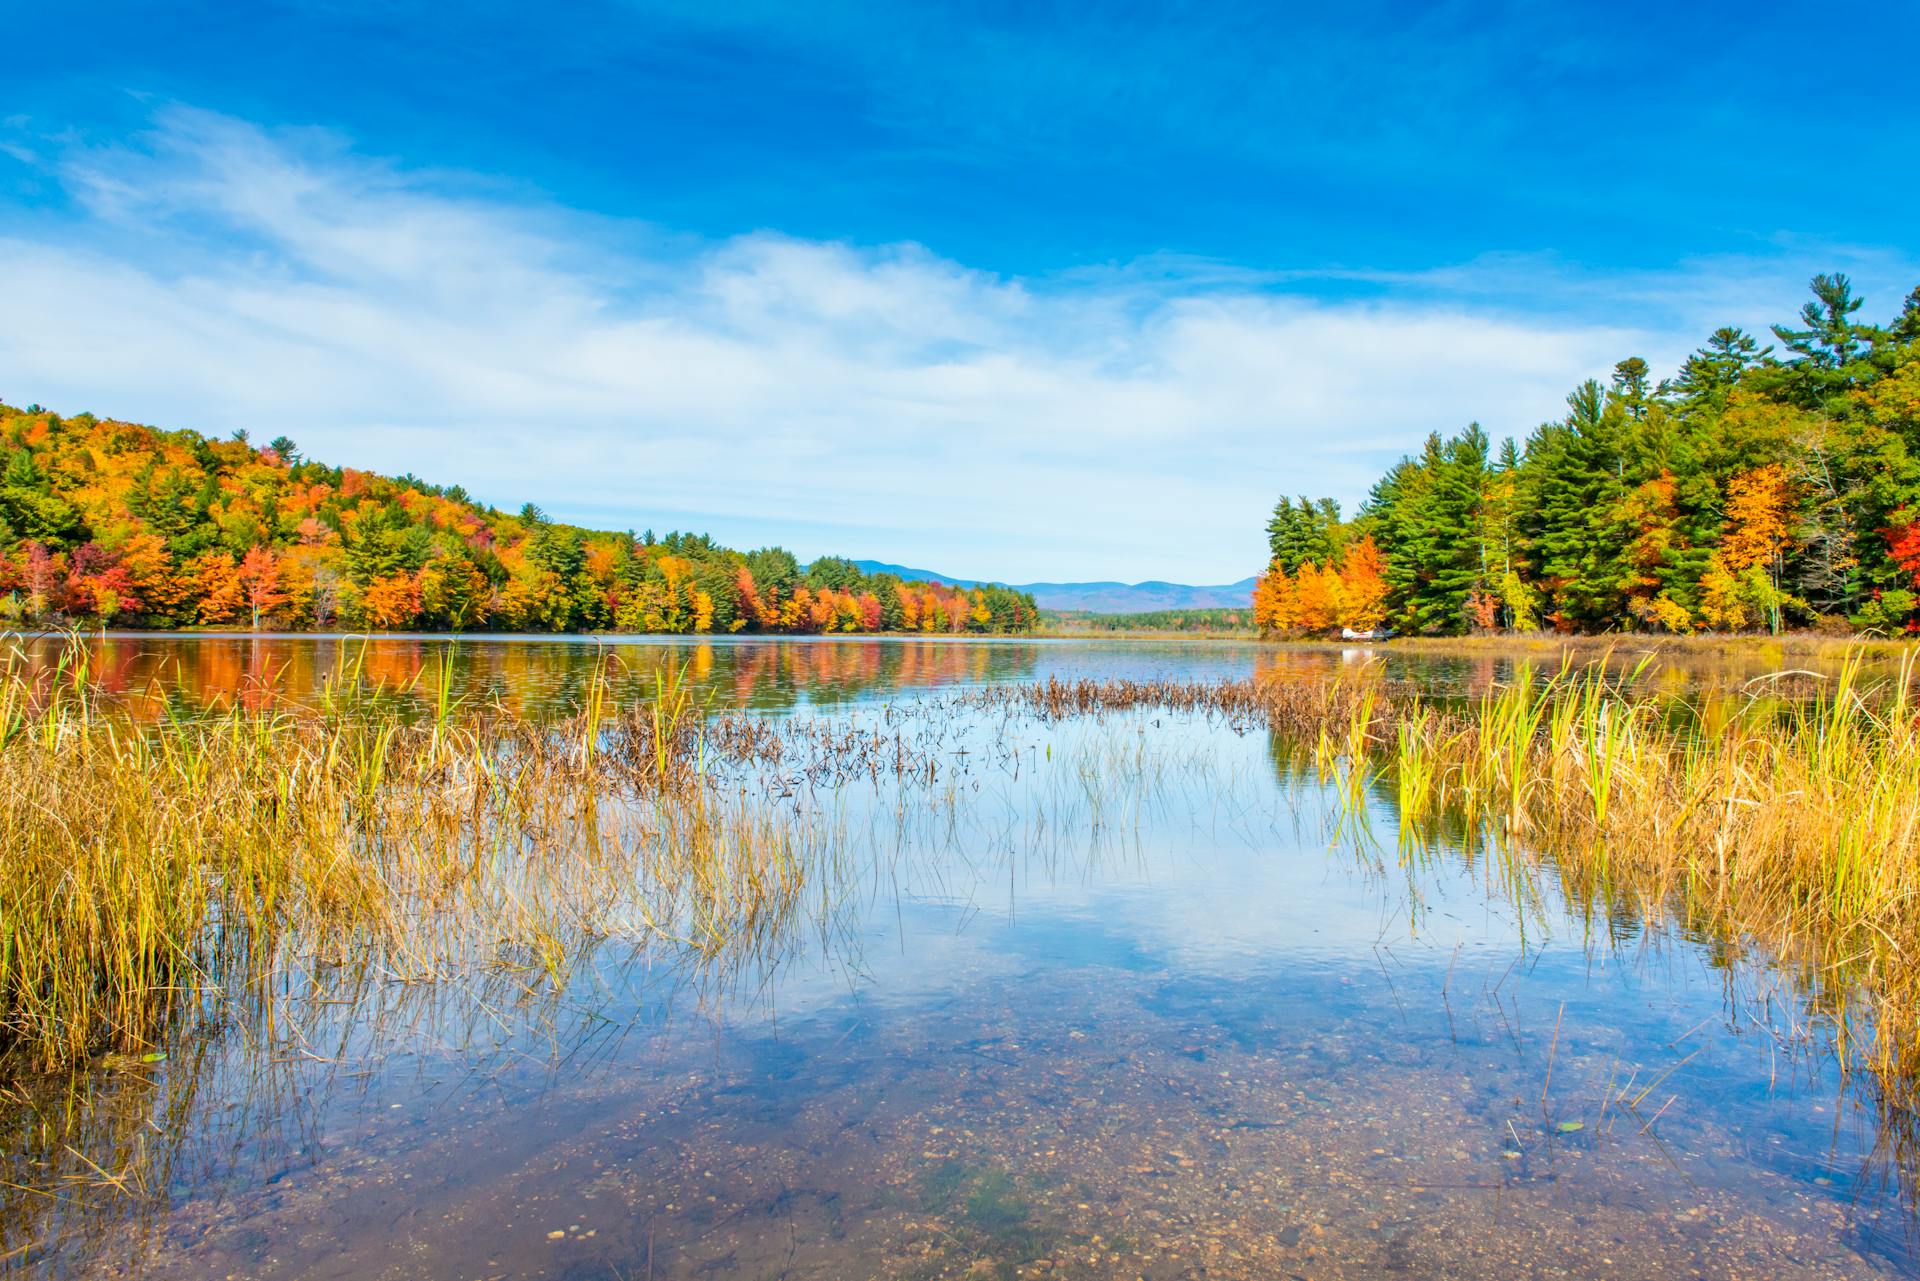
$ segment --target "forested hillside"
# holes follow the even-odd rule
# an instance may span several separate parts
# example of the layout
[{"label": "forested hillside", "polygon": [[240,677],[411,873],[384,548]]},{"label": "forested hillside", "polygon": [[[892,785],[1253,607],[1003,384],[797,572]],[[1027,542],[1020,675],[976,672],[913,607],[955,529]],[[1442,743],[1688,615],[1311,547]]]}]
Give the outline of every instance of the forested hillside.
[{"label": "forested hillside", "polygon": [[1732,327],[1719,329],[1669,378],[1658,381],[1643,358],[1622,359],[1606,385],[1591,380],[1571,392],[1566,415],[1496,449],[1477,423],[1448,440],[1436,435],[1386,473],[1350,522],[1331,500],[1281,499],[1268,526],[1272,562],[1256,589],[1256,614],[1267,631],[1294,633],[1383,624],[1408,633],[1516,630],[1777,631],[1791,627],[1920,633],[1920,288],[1887,325],[1867,324],[1846,276],[1818,276],[1796,324],[1774,325],[1771,345]]},{"label": "forested hillside", "polygon": [[827,557],[804,567],[779,547],[740,553],[693,534],[643,535],[589,530],[550,521],[532,504],[511,515],[477,504],[462,490],[309,461],[283,436],[261,447],[240,434],[230,439],[0,405],[0,625],[43,625],[64,620],[159,627],[236,626],[306,628],[682,632],[1005,632],[1030,630],[1037,616],[1031,597],[997,587],[965,589],[863,573],[849,561]]}]

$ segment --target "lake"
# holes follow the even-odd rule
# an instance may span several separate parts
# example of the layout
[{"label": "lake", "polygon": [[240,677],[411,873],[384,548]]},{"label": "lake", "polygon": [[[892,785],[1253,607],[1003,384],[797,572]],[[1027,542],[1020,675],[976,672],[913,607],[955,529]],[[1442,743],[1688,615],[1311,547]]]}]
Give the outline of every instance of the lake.
[{"label": "lake", "polygon": [[[1508,655],[1198,642],[1097,641],[377,639],[116,636],[91,641],[94,677],[138,718],[313,701],[346,672],[427,713],[441,696],[555,717],[573,710],[599,671],[623,701],[648,697],[663,670],[684,674],[706,708],[766,722],[789,746],[753,767],[714,763],[722,787],[780,797],[808,825],[817,871],[788,914],[732,949],[662,930],[643,942],[580,937],[561,983],[496,964],[429,981],[345,962],[291,968],[265,1019],[254,994],[150,1056],[110,1055],[75,1076],[20,1082],[1,1103],[0,1274],[49,1277],[256,1278],[652,1278],[1883,1277],[1917,1273],[1915,1117],[1846,1067],[1831,1008],[1801,971],[1746,943],[1587,894],[1551,870],[1525,881],[1470,848],[1415,853],[1396,846],[1391,795],[1368,797],[1361,829],[1294,745],[1221,715],[1156,711],[1042,717],[990,696],[998,685],[1055,680],[1323,679],[1376,661],[1389,677],[1464,697],[1512,674]],[[1672,663],[1642,678],[1724,695],[1772,669],[1765,652],[1694,668]],[[909,757],[909,772],[844,767],[854,740]]]}]

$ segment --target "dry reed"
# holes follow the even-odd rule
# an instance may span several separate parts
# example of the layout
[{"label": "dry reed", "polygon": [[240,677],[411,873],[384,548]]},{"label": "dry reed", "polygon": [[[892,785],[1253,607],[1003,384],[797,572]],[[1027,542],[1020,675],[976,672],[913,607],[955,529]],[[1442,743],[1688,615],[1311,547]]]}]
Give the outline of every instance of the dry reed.
[{"label": "dry reed", "polygon": [[478,963],[558,975],[577,939],[619,936],[664,940],[707,956],[764,939],[790,916],[815,858],[814,834],[791,813],[707,784],[700,711],[677,681],[663,677],[654,699],[617,714],[592,690],[578,716],[546,726],[444,702],[422,719],[368,694],[354,675],[328,688],[318,707],[289,711],[240,710],[140,727],[95,702],[80,647],[72,647],[55,670],[32,675],[20,664],[0,672],[0,825],[9,845],[0,869],[0,1048],[12,1061],[52,1066],[106,1047],[139,1049],[178,1017],[261,1000],[275,976],[299,965],[371,958],[403,979],[442,977]]}]

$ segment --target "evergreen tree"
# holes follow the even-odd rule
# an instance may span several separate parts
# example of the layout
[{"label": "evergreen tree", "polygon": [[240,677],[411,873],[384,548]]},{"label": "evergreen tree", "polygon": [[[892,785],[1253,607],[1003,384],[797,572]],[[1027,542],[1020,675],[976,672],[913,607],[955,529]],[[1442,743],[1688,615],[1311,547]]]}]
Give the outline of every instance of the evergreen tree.
[{"label": "evergreen tree", "polygon": [[814,561],[806,568],[805,581],[809,587],[837,590],[859,589],[864,577],[858,566],[850,560],[838,557],[822,557]]},{"label": "evergreen tree", "polygon": [[[1738,628],[1848,619],[1865,628],[1920,632],[1920,288],[1885,327],[1864,323],[1850,281],[1838,274],[1817,277],[1796,325],[1775,327],[1784,359],[1735,326],[1717,329],[1670,382],[1655,383],[1649,364],[1634,356],[1615,365],[1609,386],[1589,380],[1569,395],[1566,415],[1535,430],[1521,451],[1508,439],[1490,463],[1484,435],[1475,428],[1452,440],[1430,437],[1420,454],[1397,462],[1372,489],[1354,526],[1375,536],[1395,626],[1425,631],[1549,621],[1568,630]],[[1297,627],[1303,580],[1297,576],[1263,578],[1269,627]],[[1312,533],[1300,506],[1284,499],[1269,527],[1276,548],[1298,549]]]},{"label": "evergreen tree", "polygon": [[1724,406],[1726,395],[1752,367],[1766,360],[1773,351],[1772,345],[1761,349],[1757,341],[1740,328],[1728,326],[1715,330],[1706,345],[1689,356],[1671,385],[1671,390],[1688,402]]},{"label": "evergreen tree", "polygon": [[1617,615],[1621,603],[1612,589],[1607,564],[1611,550],[1605,541],[1606,513],[1625,492],[1625,460],[1621,453],[1622,415],[1597,382],[1588,381],[1568,397],[1569,413],[1562,422],[1544,426],[1528,441],[1525,531],[1535,549],[1542,588],[1556,620],[1568,626],[1594,625]]},{"label": "evergreen tree", "polygon": [[1283,496],[1276,505],[1267,526],[1271,562],[1279,563],[1289,574],[1296,572],[1301,564],[1310,561],[1322,567],[1332,560],[1339,548],[1340,514],[1338,504],[1328,497],[1314,502],[1303,495],[1297,501]]},{"label": "evergreen tree", "polygon": [[1804,405],[1825,405],[1872,373],[1864,358],[1876,337],[1876,331],[1852,320],[1865,301],[1854,295],[1847,275],[1837,273],[1816,275],[1809,285],[1814,299],[1803,305],[1799,318],[1801,329],[1775,324],[1771,329],[1794,357],[1778,370],[1777,381],[1781,390]]},{"label": "evergreen tree", "polygon": [[403,508],[390,504],[359,508],[355,519],[346,527],[344,540],[346,564],[351,578],[363,586],[372,582],[414,572],[423,566],[431,550],[431,537],[426,529],[411,522]]}]

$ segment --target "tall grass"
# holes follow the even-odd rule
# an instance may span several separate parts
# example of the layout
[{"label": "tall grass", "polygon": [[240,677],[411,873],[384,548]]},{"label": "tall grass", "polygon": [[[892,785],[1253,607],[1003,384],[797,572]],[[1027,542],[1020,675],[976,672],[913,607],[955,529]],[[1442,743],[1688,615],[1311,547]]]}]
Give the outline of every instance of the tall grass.
[{"label": "tall grass", "polygon": [[139,1049],[184,1013],[221,1011],[265,998],[276,974],[298,964],[369,958],[398,977],[439,978],[478,962],[557,976],[576,940],[617,935],[665,939],[707,955],[751,944],[784,924],[816,862],[818,836],[787,812],[706,784],[701,714],[676,677],[663,676],[656,701],[621,710],[599,693],[570,722],[542,725],[440,699],[424,719],[370,693],[351,668],[308,709],[224,712],[141,727],[96,703],[79,646],[48,672],[13,663],[0,670],[0,828],[8,842],[0,867],[0,1054],[12,1062],[53,1066],[107,1047]]},{"label": "tall grass", "polygon": [[1146,709],[1205,714],[1243,732],[1256,725],[1312,747],[1317,768],[1355,805],[1389,795],[1400,838],[1415,845],[1453,838],[1634,873],[1655,898],[1679,893],[1717,905],[1735,924],[1779,926],[1789,938],[1879,939],[1873,958],[1890,965],[1920,948],[1920,655],[1909,648],[1886,676],[1868,681],[1860,653],[1849,654],[1831,677],[1811,680],[1805,699],[1770,698],[1765,680],[1731,713],[1648,691],[1642,678],[1646,663],[1618,672],[1607,658],[1544,675],[1523,662],[1512,677],[1473,697],[1433,696],[1364,668],[1358,677],[1199,682],[1053,681],[975,691],[966,698],[975,707],[1020,709],[1048,719]]},{"label": "tall grass", "polygon": [[[649,700],[617,707],[597,675],[573,719],[544,725],[452,700],[442,672],[439,697],[418,713],[370,693],[349,662],[311,708],[227,711],[140,726],[96,704],[80,648],[49,670],[0,670],[0,824],[10,843],[0,870],[0,1047],[48,1065],[106,1046],[139,1047],[181,1012],[247,1001],[292,962],[370,956],[400,976],[438,977],[481,962],[558,975],[579,938],[645,937],[714,956],[780,930],[831,846],[775,798],[781,789],[886,774],[931,785],[939,755],[899,734],[830,723],[776,733],[756,718],[708,717],[677,674],[662,673]],[[1888,676],[1867,680],[1858,654],[1799,701],[1755,695],[1730,714],[1674,702],[1605,660],[1544,675],[1526,667],[1474,698],[1435,699],[1367,671],[1357,678],[1204,682],[1056,681],[986,688],[952,697],[952,709],[1063,718],[1155,709],[1214,717],[1238,733],[1263,728],[1299,747],[1338,789],[1355,828],[1386,801],[1405,851],[1453,841],[1499,853],[1508,877],[1543,861],[1582,885],[1795,955],[1873,993],[1882,1052],[1920,1056],[1920,772],[1920,695],[1911,651]],[[765,797],[715,784],[713,760],[758,762],[770,787]]]},{"label": "tall grass", "polygon": [[1403,858],[1421,857],[1446,844],[1489,855],[1504,890],[1532,895],[1544,870],[1560,877],[1572,899],[1621,905],[1640,919],[1668,919],[1741,945],[1757,942],[1821,989],[1843,1056],[1864,1048],[1887,1086],[1920,1108],[1920,686],[1920,656],[1910,647],[1870,680],[1863,649],[1846,653],[1831,674],[1793,673],[1794,698],[1775,696],[1783,681],[1757,680],[1731,708],[1719,694],[1698,703],[1651,691],[1646,660],[1622,666],[1610,652],[1544,675],[1525,663],[1477,696],[1430,695],[1368,667],[1340,675],[1206,682],[1056,680],[976,691],[966,698],[977,707],[1026,711],[1045,719],[1147,710],[1205,714],[1240,732],[1263,726],[1289,759],[1306,760],[1337,797],[1339,833],[1374,832],[1384,810]]},{"label": "tall grass", "polygon": [[[1351,697],[1330,695],[1319,735],[1322,775],[1341,778],[1352,805],[1372,794],[1390,795],[1400,846],[1408,853],[1456,842],[1497,855],[1509,879],[1529,865],[1550,865],[1579,895],[1626,903],[1648,920],[1668,916],[1735,941],[1753,941],[1803,968],[1834,995],[1841,1052],[1866,1029],[1874,1065],[1890,1083],[1920,1081],[1920,717],[1919,656],[1909,649],[1887,677],[1867,682],[1859,653],[1850,656],[1807,699],[1784,701],[1756,694],[1727,716],[1639,690],[1636,672],[1610,675],[1604,662],[1542,676],[1523,664],[1513,678],[1465,704],[1437,705],[1405,692],[1366,708]],[[1845,1012],[1848,993],[1867,998],[1861,1028]]]}]

